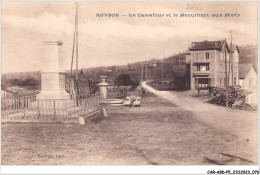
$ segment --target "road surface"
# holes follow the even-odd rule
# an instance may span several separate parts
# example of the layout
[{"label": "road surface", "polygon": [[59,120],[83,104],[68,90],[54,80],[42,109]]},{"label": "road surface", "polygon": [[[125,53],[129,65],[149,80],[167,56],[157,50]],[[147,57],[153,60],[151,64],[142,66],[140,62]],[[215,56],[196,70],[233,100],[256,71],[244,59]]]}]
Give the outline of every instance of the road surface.
[{"label": "road surface", "polygon": [[197,119],[213,127],[223,131],[229,132],[245,140],[250,141],[252,147],[256,148],[258,140],[257,132],[258,118],[257,112],[253,111],[245,111],[234,109],[232,109],[203,102],[191,96],[184,92],[166,91],[159,91],[147,85],[146,82],[142,82],[141,84],[143,88],[147,91],[152,93],[176,105],[184,110],[192,112]]}]

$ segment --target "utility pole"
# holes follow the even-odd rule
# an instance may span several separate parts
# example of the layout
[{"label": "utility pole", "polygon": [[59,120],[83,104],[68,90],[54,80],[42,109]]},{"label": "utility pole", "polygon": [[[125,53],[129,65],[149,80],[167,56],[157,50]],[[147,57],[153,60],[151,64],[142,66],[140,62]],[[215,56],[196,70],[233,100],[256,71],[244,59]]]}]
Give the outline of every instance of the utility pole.
[{"label": "utility pole", "polygon": [[149,72],[148,75],[149,73],[149,78],[151,81],[152,77],[152,69],[151,64],[148,68]]},{"label": "utility pole", "polygon": [[148,70],[147,68],[149,67],[147,67],[148,65],[146,62],[146,80],[147,82]]},{"label": "utility pole", "polygon": [[72,79],[73,67],[74,55],[75,45],[76,35],[76,31],[77,21],[76,23],[77,19],[77,15],[75,15],[75,28],[73,42],[72,56],[71,63],[70,77],[69,86],[69,93],[72,94]]},{"label": "utility pole", "polygon": [[178,57],[179,57],[179,67],[180,65],[180,53]]},{"label": "utility pole", "polygon": [[[233,85],[234,79],[233,66],[234,66],[233,59],[232,47],[233,33],[234,32],[230,31],[230,41],[231,39],[230,44],[230,56],[229,61],[231,62],[232,61],[231,67],[232,81],[232,87]],[[230,75],[230,72],[229,73]]]},{"label": "utility pole", "polygon": [[145,64],[142,65],[141,78],[141,83],[143,80],[143,71]]},{"label": "utility pole", "polygon": [[231,63],[231,47],[230,50],[229,48],[230,52],[228,56],[229,56],[228,63],[228,87],[230,84],[230,75],[231,69],[230,71],[231,67],[230,69]]},{"label": "utility pole", "polygon": [[69,90],[70,94],[72,94],[74,89],[72,89],[74,82],[75,81],[72,81],[73,66],[74,56],[74,50],[76,53],[76,76],[75,80],[76,92],[76,98],[78,93],[79,95],[78,82],[78,7],[79,7],[77,3],[75,3],[76,5],[75,9],[76,7],[75,23],[75,28],[73,42],[72,57],[71,62],[70,79],[69,86]]},{"label": "utility pole", "polygon": [[162,83],[163,81],[163,74],[164,64],[162,64]]},{"label": "utility pole", "polygon": [[225,91],[226,95],[226,107],[228,107],[228,88],[227,73],[227,59],[226,48],[227,50],[226,37],[224,43],[225,41],[224,45],[225,43],[225,89],[226,93]]},{"label": "utility pole", "polygon": [[78,8],[79,6],[77,2],[76,3],[76,90],[77,92],[75,93],[79,94],[79,89],[78,82],[79,84],[78,73]]},{"label": "utility pole", "polygon": [[155,75],[154,66],[153,68],[153,72],[152,70],[153,74],[152,73],[153,76],[153,80],[155,80]]},{"label": "utility pole", "polygon": [[157,77],[156,78],[157,72],[157,66],[155,69],[155,81]]}]

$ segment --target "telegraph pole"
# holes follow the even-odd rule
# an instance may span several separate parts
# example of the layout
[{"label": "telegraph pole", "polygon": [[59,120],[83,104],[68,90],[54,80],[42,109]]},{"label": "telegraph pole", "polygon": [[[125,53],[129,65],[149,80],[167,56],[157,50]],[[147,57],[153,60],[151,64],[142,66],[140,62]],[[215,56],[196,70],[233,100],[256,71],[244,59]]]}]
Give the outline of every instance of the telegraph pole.
[{"label": "telegraph pole", "polygon": [[142,67],[141,78],[141,83],[143,80],[143,73],[144,65],[145,65],[144,63]]},{"label": "telegraph pole", "polygon": [[152,70],[150,64],[148,68],[149,79],[151,80],[152,78]]},{"label": "telegraph pole", "polygon": [[[233,34],[231,30],[230,32],[230,40],[231,38],[230,45],[230,56],[229,61],[232,61],[231,69],[232,79],[232,87],[233,85],[234,78],[233,67],[234,65],[233,60],[232,45]],[[230,75],[230,72],[229,73]]]},{"label": "telegraph pole", "polygon": [[75,84],[72,81],[73,66],[74,56],[74,50],[76,53],[76,76],[75,80],[76,90],[76,97],[78,93],[79,95],[78,82],[78,9],[79,5],[76,3],[75,3],[76,5],[75,9],[76,7],[75,23],[75,28],[73,42],[72,56],[71,63],[70,78],[69,87],[69,91],[71,95],[73,93],[72,84]]},{"label": "telegraph pole", "polygon": [[228,62],[228,87],[230,84],[230,75],[231,69],[230,71],[231,67],[230,69],[231,63],[231,48],[230,46],[230,50]]},{"label": "telegraph pole", "polygon": [[78,85],[79,81],[78,76],[78,8],[79,6],[77,2],[76,3],[76,89],[77,87],[76,91],[78,91],[75,93],[79,94],[79,89]]},{"label": "telegraph pole", "polygon": [[157,77],[156,78],[157,70],[155,67],[155,79],[154,77],[155,81]]},{"label": "telegraph pole", "polygon": [[164,64],[162,64],[162,83],[163,81],[163,74]]},{"label": "telegraph pole", "polygon": [[147,67],[148,69],[148,64],[146,62],[146,80],[147,82],[148,70]]},{"label": "telegraph pole", "polygon": [[71,95],[72,91],[72,79],[73,67],[74,53],[75,47],[76,33],[77,21],[76,23],[77,19],[77,15],[75,15],[75,28],[73,42],[72,54],[71,65],[70,75],[69,88],[69,92]]},{"label": "telegraph pole", "polygon": [[225,39],[225,89],[226,93],[225,91],[226,95],[226,102],[225,100],[226,104],[226,107],[228,107],[228,88],[227,73],[227,59],[226,48],[227,50],[226,37]]}]

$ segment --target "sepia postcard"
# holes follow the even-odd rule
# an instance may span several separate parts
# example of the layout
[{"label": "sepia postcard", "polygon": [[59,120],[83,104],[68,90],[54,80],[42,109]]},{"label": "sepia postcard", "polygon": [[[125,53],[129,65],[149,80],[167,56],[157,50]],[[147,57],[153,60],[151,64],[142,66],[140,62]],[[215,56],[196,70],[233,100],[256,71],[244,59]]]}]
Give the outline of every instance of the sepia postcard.
[{"label": "sepia postcard", "polygon": [[213,166],[230,165],[250,165],[251,167],[218,170],[209,168],[201,173],[208,174],[259,174],[258,161],[258,1],[206,1],[200,2],[190,1],[137,1],[133,2],[119,1],[2,1],[1,6],[2,15],[1,20],[1,165],[118,165],[149,165],[153,166],[168,165],[209,165]]}]

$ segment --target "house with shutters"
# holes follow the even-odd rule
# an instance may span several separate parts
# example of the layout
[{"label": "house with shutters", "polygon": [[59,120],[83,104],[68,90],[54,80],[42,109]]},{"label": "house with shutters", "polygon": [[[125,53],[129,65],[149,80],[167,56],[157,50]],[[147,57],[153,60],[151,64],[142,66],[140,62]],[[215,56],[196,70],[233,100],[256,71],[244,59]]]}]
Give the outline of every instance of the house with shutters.
[{"label": "house with shutters", "polygon": [[198,89],[206,89],[210,86],[221,87],[225,87],[226,77],[226,71],[228,77],[227,81],[229,86],[234,85],[238,85],[238,80],[239,50],[236,45],[232,45],[232,48],[230,48],[225,40],[218,41],[212,41],[192,42],[191,47],[187,50],[186,55],[186,63],[189,70],[189,83],[187,88],[193,90]]}]

